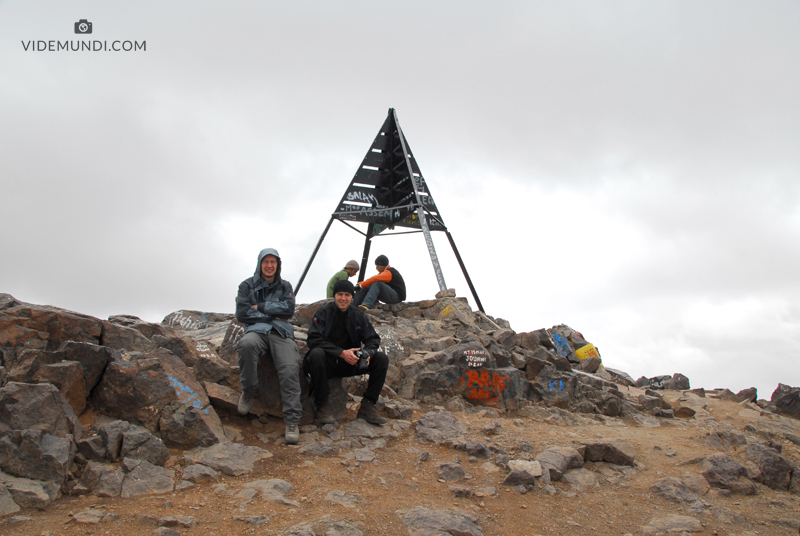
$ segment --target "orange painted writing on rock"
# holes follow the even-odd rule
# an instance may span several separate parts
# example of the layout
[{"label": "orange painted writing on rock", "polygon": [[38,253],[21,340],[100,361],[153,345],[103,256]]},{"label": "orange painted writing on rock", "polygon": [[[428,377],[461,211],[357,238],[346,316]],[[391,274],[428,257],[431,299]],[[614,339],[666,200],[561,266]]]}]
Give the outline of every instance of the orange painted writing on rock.
[{"label": "orange painted writing on rock", "polygon": [[462,384],[466,382],[464,392],[464,396],[468,399],[484,402],[495,406],[499,405],[502,394],[507,384],[510,380],[510,377],[501,375],[484,370],[471,370],[467,369],[459,382]]}]

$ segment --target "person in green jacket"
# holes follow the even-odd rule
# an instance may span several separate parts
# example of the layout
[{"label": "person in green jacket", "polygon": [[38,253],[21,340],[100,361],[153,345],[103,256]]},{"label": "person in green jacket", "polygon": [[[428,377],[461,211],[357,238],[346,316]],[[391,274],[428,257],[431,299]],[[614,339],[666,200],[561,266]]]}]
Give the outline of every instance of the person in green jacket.
[{"label": "person in green jacket", "polygon": [[332,276],[328,283],[326,298],[334,298],[333,288],[337,281],[346,280],[354,276],[358,273],[360,266],[358,262],[354,260],[348,261],[343,269]]}]

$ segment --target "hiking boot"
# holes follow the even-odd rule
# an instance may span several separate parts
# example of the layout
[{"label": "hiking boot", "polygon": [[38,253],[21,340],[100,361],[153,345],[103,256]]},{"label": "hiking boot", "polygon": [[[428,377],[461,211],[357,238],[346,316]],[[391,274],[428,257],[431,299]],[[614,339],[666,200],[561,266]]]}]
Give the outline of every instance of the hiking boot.
[{"label": "hiking boot", "polygon": [[371,424],[378,425],[386,424],[387,420],[384,417],[380,416],[376,407],[375,403],[367,399],[363,398],[360,405],[357,415],[357,419],[360,418]]},{"label": "hiking boot", "polygon": [[288,445],[294,445],[299,443],[300,437],[300,433],[297,424],[286,424],[285,431],[285,443]]},{"label": "hiking boot", "polygon": [[358,308],[359,309],[363,311],[368,311],[369,309],[368,307],[362,304],[363,305],[359,305]]},{"label": "hiking boot", "polygon": [[240,415],[247,415],[251,410],[254,398],[254,394],[248,394],[243,392],[239,398],[238,403],[237,410]]},{"label": "hiking boot", "polygon": [[316,411],[316,417],[319,423],[323,424],[331,424],[335,425],[338,424],[333,415],[334,411],[333,410],[332,397],[328,396],[320,407]]}]

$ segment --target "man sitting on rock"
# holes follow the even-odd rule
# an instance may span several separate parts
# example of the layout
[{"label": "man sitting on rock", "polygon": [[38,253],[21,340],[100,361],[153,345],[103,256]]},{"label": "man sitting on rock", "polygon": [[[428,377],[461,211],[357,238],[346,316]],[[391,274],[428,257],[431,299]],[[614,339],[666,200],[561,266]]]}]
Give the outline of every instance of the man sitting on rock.
[{"label": "man sitting on rock", "polygon": [[376,301],[380,301],[387,304],[394,304],[402,302],[406,299],[406,290],[404,281],[398,270],[390,266],[388,258],[384,255],[379,255],[375,260],[376,267],[378,274],[364,281],[359,284],[359,289],[355,297],[355,305],[362,310],[367,310],[373,307]]},{"label": "man sitting on rock", "polygon": [[307,344],[310,349],[303,360],[303,369],[311,378],[311,391],[315,398],[317,420],[323,424],[337,424],[334,415],[335,411],[328,383],[329,378],[347,377],[364,374],[359,368],[359,354],[366,357],[369,380],[356,417],[376,425],[384,424],[387,420],[379,415],[376,405],[386,377],[389,361],[385,353],[379,351],[380,338],[363,312],[350,306],[353,300],[354,286],[348,280],[336,282],[334,289],[334,302],[325,304],[317,310],[311,322],[308,332]]},{"label": "man sitting on rock", "polygon": [[349,279],[357,274],[360,267],[359,263],[354,260],[349,260],[342,270],[334,274],[329,281],[327,286],[326,293],[326,298],[333,298],[334,296],[333,288],[336,282]]},{"label": "man sitting on rock", "polygon": [[243,281],[239,286],[236,304],[236,319],[247,325],[246,332],[238,344],[238,364],[240,368],[240,383],[242,391],[238,404],[238,412],[242,415],[248,415],[258,388],[258,363],[260,356],[267,354],[271,356],[278,374],[285,425],[285,439],[287,444],[297,444],[300,438],[298,425],[302,415],[300,377],[300,355],[294,339],[293,326],[287,322],[294,315],[295,301],[291,284],[281,278],[281,260],[276,249],[268,248],[260,252],[254,276]]}]

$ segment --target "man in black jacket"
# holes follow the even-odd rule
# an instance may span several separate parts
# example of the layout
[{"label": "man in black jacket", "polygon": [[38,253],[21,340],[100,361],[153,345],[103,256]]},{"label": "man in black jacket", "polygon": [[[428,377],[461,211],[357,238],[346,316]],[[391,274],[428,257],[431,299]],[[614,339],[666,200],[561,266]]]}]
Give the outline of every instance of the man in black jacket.
[{"label": "man in black jacket", "polygon": [[313,318],[308,332],[307,343],[309,350],[303,361],[303,371],[311,376],[311,390],[316,402],[318,421],[323,424],[336,424],[329,395],[328,378],[353,376],[365,373],[358,370],[359,353],[368,355],[368,366],[369,380],[356,417],[361,418],[372,424],[384,424],[387,420],[379,415],[376,405],[386,377],[389,361],[385,353],[379,351],[380,338],[364,313],[351,305],[353,299],[354,287],[348,280],[336,282],[334,289],[334,302],[320,307]]}]

